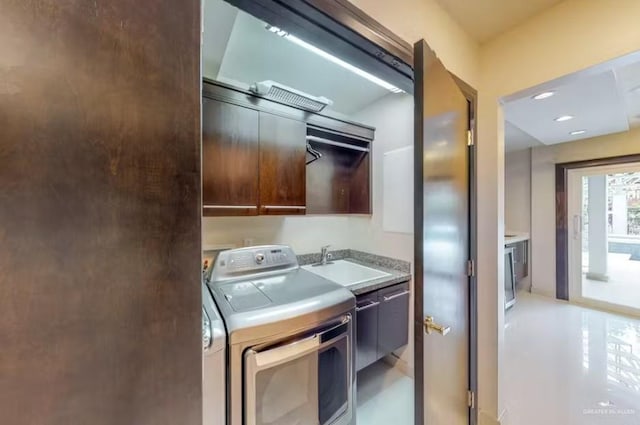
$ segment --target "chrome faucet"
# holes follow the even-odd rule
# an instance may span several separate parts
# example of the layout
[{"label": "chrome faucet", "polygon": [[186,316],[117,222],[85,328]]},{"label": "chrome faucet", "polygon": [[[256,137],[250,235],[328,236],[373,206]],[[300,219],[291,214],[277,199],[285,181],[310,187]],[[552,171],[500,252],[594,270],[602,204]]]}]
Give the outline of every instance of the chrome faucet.
[{"label": "chrome faucet", "polygon": [[328,250],[330,246],[331,245],[321,246],[321,258],[319,262],[313,265],[318,265],[316,266],[322,265],[331,264],[332,255]]}]

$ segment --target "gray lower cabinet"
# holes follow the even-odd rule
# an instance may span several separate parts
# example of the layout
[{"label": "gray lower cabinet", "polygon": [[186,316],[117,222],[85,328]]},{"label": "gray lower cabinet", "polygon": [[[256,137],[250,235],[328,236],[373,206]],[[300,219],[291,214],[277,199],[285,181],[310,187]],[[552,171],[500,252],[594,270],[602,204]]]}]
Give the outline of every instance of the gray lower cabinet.
[{"label": "gray lower cabinet", "polygon": [[356,370],[360,370],[378,360],[378,325],[379,309],[378,292],[373,292],[368,294],[362,295],[357,297],[356,312],[356,337],[357,343],[356,366]]},{"label": "gray lower cabinet", "polygon": [[409,302],[409,286],[407,282],[362,295],[357,297],[356,318],[356,338],[357,342],[356,369],[358,371],[407,344],[408,340]]},{"label": "gray lower cabinet", "polygon": [[378,358],[381,358],[399,348],[408,344],[409,298],[409,289],[408,284],[404,284],[382,289],[378,291],[378,297],[380,304],[379,309],[378,332]]}]

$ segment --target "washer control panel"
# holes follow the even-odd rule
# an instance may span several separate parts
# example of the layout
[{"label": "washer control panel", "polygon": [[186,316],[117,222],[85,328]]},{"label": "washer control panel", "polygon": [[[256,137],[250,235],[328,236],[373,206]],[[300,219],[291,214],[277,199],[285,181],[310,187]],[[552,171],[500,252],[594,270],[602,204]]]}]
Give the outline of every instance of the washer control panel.
[{"label": "washer control panel", "polygon": [[229,250],[221,252],[216,259],[213,269],[211,278],[211,282],[216,282],[225,281],[242,277],[247,277],[254,274],[270,271],[284,270],[298,268],[298,264],[296,256],[292,249],[288,246],[284,245],[268,245]]}]

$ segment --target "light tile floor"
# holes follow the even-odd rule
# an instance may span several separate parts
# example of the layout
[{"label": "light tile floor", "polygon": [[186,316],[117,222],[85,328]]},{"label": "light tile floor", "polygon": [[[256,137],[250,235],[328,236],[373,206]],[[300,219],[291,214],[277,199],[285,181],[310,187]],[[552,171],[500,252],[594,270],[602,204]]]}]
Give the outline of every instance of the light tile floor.
[{"label": "light tile floor", "polygon": [[[609,281],[605,282],[590,280],[583,275],[582,291],[583,297],[634,308],[640,310],[640,261],[632,261],[629,254],[622,254],[608,253],[608,271]],[[583,254],[583,265],[587,264],[588,256]]]},{"label": "light tile floor", "polygon": [[508,424],[519,425],[640,425],[640,321],[634,319],[585,308],[526,293],[519,293],[518,303],[506,313],[506,323],[503,383]]},{"label": "light tile floor", "polygon": [[413,425],[414,405],[413,401],[414,385],[413,380],[392,367],[383,361],[378,361],[358,373],[357,380],[357,425]]}]

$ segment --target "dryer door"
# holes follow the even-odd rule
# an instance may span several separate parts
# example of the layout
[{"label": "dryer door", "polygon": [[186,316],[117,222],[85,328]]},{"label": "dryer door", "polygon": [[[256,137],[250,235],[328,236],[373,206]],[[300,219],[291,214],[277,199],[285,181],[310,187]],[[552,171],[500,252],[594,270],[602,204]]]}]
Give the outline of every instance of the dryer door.
[{"label": "dryer door", "polygon": [[351,316],[346,314],[340,322],[320,331],[310,333],[285,343],[261,349],[249,349],[245,354],[245,381],[246,425],[284,425],[307,424],[313,425],[346,424],[351,423],[352,411],[352,390],[351,381],[352,373]]}]

